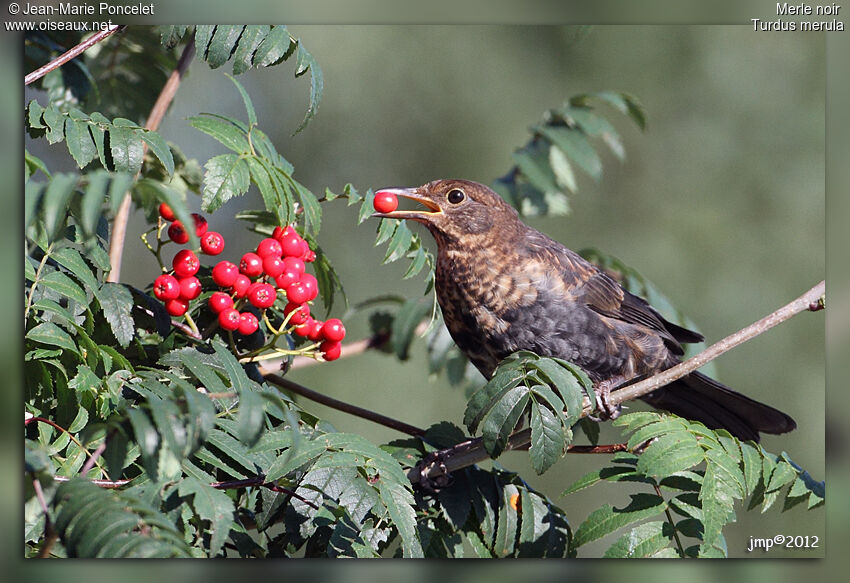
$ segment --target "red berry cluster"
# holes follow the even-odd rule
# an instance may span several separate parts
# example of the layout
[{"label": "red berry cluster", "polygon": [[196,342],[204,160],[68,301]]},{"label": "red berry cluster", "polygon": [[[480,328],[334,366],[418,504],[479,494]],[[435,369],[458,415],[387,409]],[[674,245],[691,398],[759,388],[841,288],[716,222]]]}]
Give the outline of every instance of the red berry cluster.
[{"label": "red berry cluster", "polygon": [[[273,306],[280,292],[287,299],[283,311],[287,322],[293,326],[295,334],[320,343],[319,350],[327,361],[338,359],[345,330],[341,320],[334,318],[323,322],[311,317],[309,303],[318,296],[318,282],[314,276],[306,272],[306,264],[315,261],[315,253],[293,227],[275,227],[272,236],[261,241],[254,252],[248,252],[243,255],[238,265],[226,260],[218,262],[211,270],[212,281],[220,288],[209,297],[208,306],[218,317],[219,327],[245,335],[253,334],[259,327],[259,319],[250,311],[239,311],[238,307],[249,303],[261,312]],[[173,274],[160,275],[154,282],[154,295],[165,303],[166,310],[173,316],[182,316],[188,310],[189,302],[201,294],[201,284],[195,275],[200,267],[200,261],[193,251],[186,249],[177,252],[172,262]],[[207,231],[207,221],[200,214],[193,214],[196,233],[201,240],[201,252],[210,255],[218,255],[224,249],[224,239],[219,233]],[[171,223],[168,229],[168,238],[179,244],[187,243],[188,237],[182,224],[174,218],[170,208],[163,203],[160,207],[160,216]]]}]

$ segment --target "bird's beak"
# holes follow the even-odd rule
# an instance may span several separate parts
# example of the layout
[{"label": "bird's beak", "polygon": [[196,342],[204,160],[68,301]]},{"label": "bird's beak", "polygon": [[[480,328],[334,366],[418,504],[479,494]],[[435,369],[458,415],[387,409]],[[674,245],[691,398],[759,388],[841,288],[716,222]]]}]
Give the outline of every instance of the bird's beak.
[{"label": "bird's beak", "polygon": [[401,197],[416,201],[429,209],[428,211],[422,210],[398,210],[387,213],[374,213],[372,217],[390,218],[399,219],[410,219],[422,222],[427,222],[432,216],[443,214],[442,209],[432,200],[428,197],[417,192],[417,189],[395,188],[386,188],[375,192],[376,196],[383,193],[392,194]]}]

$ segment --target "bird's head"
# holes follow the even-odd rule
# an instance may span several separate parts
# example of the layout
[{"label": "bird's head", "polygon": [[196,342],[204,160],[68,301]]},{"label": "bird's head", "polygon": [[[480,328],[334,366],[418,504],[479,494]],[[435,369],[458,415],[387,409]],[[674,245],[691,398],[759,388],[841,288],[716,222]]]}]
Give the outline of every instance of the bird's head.
[{"label": "bird's head", "polygon": [[417,188],[391,188],[383,189],[377,192],[389,193],[421,203],[426,209],[406,210],[397,210],[387,213],[374,213],[374,217],[409,219],[425,224],[439,243],[458,241],[492,232],[495,227],[505,228],[516,224],[521,225],[517,219],[517,212],[496,193],[485,185],[470,181],[454,179],[443,179],[430,182]]}]

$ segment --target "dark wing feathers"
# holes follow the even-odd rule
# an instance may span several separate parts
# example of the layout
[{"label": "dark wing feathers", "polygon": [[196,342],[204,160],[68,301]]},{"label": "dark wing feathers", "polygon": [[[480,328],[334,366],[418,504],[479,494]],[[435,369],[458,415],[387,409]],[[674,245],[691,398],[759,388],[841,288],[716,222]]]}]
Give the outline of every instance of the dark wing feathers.
[{"label": "dark wing feathers", "polygon": [[680,342],[699,342],[703,339],[701,335],[666,321],[646,300],[625,290],[612,278],[604,272],[594,267],[594,272],[579,285],[573,293],[576,298],[582,301],[591,309],[602,315],[627,323],[646,327],[661,336],[670,350],[677,355],[685,354]]}]

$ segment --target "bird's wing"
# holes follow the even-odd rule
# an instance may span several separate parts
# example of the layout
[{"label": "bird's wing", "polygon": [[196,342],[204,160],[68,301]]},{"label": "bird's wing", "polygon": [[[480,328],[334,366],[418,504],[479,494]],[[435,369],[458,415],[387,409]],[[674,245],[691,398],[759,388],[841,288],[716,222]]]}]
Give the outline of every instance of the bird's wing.
[{"label": "bird's wing", "polygon": [[601,315],[627,323],[647,328],[662,337],[670,350],[675,354],[681,355],[685,352],[679,342],[700,342],[703,338],[699,334],[676,325],[663,318],[646,300],[627,291],[609,275],[567,248],[557,243],[557,247],[546,246],[555,257],[561,268],[561,274],[573,297]]}]

